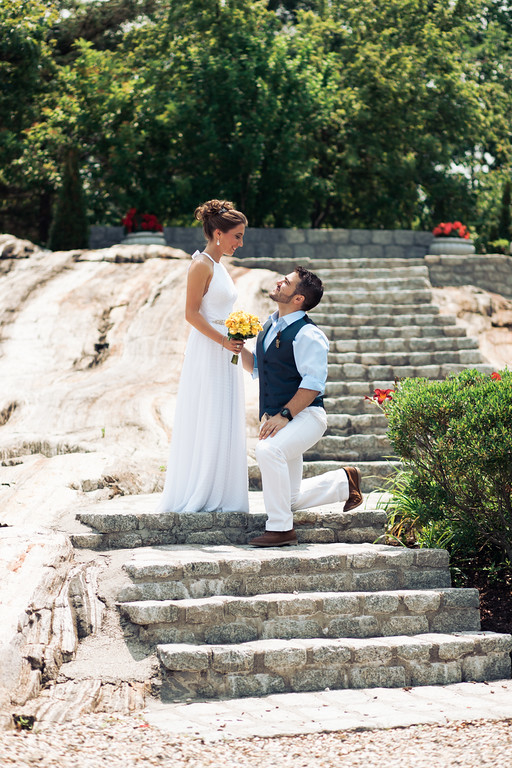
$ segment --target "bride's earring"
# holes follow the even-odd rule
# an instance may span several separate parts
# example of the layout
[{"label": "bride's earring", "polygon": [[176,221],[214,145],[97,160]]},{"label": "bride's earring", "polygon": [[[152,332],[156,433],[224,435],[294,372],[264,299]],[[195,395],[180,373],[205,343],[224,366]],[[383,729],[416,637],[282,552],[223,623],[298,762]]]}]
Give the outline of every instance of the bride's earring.
[{"label": "bride's earring", "polygon": [[216,242],[217,246],[221,245],[220,244],[220,240],[218,238]]}]

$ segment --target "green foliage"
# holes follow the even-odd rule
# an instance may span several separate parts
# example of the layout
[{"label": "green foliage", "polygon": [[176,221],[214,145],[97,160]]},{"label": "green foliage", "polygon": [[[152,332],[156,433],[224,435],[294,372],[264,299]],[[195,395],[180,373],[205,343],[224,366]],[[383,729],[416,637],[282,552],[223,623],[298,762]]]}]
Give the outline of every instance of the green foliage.
[{"label": "green foliage", "polygon": [[165,224],[188,224],[197,202],[212,196],[233,199],[247,214],[252,226],[431,227],[434,221],[462,218],[479,234],[482,249],[510,225],[510,206],[506,204],[507,183],[510,198],[512,95],[512,10],[500,0],[442,0],[433,4],[418,0],[331,0],[52,0],[4,0],[0,5],[0,74],[4,87],[0,94],[0,181],[5,201],[0,208],[0,229],[28,218],[36,221],[40,241],[46,238],[50,204],[61,184],[61,171],[68,148],[76,147],[90,223],[117,223],[130,206],[154,212]]},{"label": "green foliage", "polygon": [[49,245],[52,250],[67,250],[77,248],[87,248],[88,242],[88,228],[81,182],[77,160],[77,152],[70,149],[67,154],[62,180],[62,185],[59,193],[50,231],[50,240]]},{"label": "green foliage", "polygon": [[46,189],[44,184],[32,192],[25,183],[21,158],[27,145],[24,131],[38,118],[38,104],[50,87],[51,78],[55,70],[51,48],[47,40],[47,30],[56,17],[51,5],[43,0],[2,0],[0,9],[0,229],[24,236],[23,225],[30,216],[33,220],[44,207]]},{"label": "green foliage", "polygon": [[442,382],[422,379],[407,379],[398,384],[393,400],[384,402],[383,408],[389,419],[388,434],[396,453],[404,462],[405,470],[395,483],[389,508],[394,528],[400,523],[399,539],[409,536],[420,542],[447,544],[462,557],[474,556],[483,551],[501,552],[502,557],[512,560],[512,371],[501,371],[501,380],[496,380],[475,370],[467,370]]},{"label": "green foliage", "polygon": [[323,17],[303,13],[293,44],[302,33],[314,49],[323,78],[313,146],[318,162],[313,171],[317,215],[315,222],[336,226],[407,227],[420,224],[430,227],[432,220],[453,219],[453,206],[463,214],[469,208],[470,195],[466,176],[453,173],[453,163],[461,159],[461,149],[477,141],[482,131],[483,119],[476,81],[469,77],[460,56],[476,23],[474,10],[466,3],[434,3],[426,10],[422,0],[391,0],[385,3],[344,0],[331,4]]},{"label": "green foliage", "polygon": [[114,50],[122,44],[127,26],[153,17],[158,6],[158,0],[55,0],[59,11],[59,16],[51,31],[55,39],[55,47],[58,58],[63,63],[70,63],[76,57],[76,44],[81,40],[89,42],[98,50]]},{"label": "green foliage", "polygon": [[510,254],[510,242],[506,239],[498,239],[493,241],[489,241],[487,247],[489,253],[506,254]]}]

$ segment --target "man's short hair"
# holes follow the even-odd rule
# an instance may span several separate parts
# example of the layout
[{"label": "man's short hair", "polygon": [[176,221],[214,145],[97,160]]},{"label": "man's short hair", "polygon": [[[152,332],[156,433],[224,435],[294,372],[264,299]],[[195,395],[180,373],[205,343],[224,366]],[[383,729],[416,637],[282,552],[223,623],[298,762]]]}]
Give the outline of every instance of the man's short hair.
[{"label": "man's short hair", "polygon": [[300,279],[294,294],[304,295],[303,309],[307,311],[315,307],[320,301],[323,295],[323,284],[319,277],[310,271],[298,265],[295,270]]}]

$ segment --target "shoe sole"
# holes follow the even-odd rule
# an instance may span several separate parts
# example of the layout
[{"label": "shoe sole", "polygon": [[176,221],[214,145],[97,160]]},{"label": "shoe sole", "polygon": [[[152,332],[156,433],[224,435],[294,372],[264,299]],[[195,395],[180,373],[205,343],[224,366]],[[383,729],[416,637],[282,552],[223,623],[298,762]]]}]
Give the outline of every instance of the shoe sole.
[{"label": "shoe sole", "polygon": [[291,541],[279,543],[271,544],[254,544],[251,542],[249,542],[250,545],[255,547],[262,548],[282,547],[285,546],[293,546],[298,545],[298,541],[296,539],[295,541]]}]

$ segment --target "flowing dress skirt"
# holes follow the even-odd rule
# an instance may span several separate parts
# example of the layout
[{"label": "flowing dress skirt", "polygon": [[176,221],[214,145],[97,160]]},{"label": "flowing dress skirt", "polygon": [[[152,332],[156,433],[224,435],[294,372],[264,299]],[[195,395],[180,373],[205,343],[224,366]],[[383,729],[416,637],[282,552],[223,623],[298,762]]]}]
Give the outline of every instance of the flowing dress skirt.
[{"label": "flowing dress skirt", "polygon": [[[191,512],[220,510],[248,512],[248,483],[243,376],[241,359],[236,366],[230,362],[233,354],[192,327],[187,344],[178,393],[171,445],[164,490],[157,511]],[[222,327],[214,326],[223,332]]]}]

